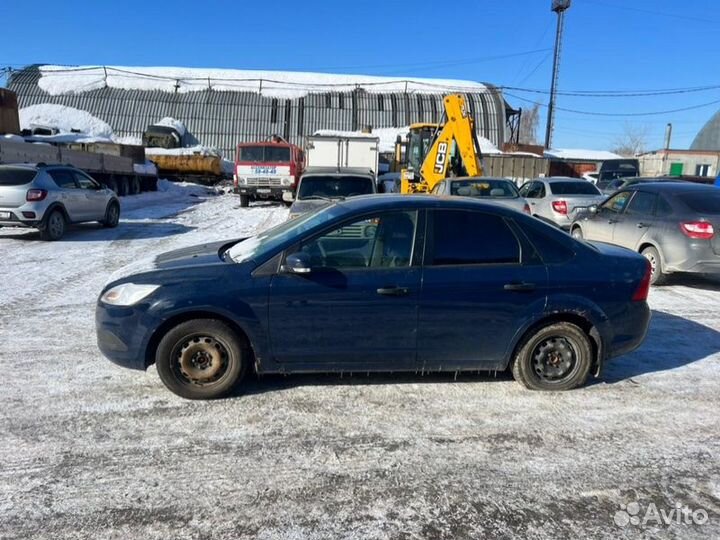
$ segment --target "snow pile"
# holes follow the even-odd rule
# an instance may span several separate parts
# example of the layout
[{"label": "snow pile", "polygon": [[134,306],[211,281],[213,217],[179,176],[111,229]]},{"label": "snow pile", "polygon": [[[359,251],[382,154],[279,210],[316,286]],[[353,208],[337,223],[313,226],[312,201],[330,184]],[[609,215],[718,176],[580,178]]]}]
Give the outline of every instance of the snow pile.
[{"label": "snow pile", "polygon": [[81,93],[106,87],[131,90],[163,91],[173,93],[185,93],[210,89],[224,91],[250,91],[266,96],[280,98],[300,98],[310,93],[347,92],[361,88],[369,93],[398,92],[433,94],[442,94],[455,91],[462,92],[487,92],[488,88],[481,83],[461,80],[420,78],[402,79],[387,77],[358,75],[254,70],[215,69],[160,67],[83,66],[79,67],[47,65],[40,67],[39,87],[51,95]]},{"label": "snow pile", "polygon": [[544,152],[545,157],[551,158],[573,160],[602,161],[616,159],[622,159],[622,156],[608,151],[603,151],[583,149],[551,149]]},{"label": "snow pile", "polygon": [[186,127],[184,123],[171,117],[164,117],[153,125],[160,126],[169,127],[175,130],[179,134],[181,138],[184,137],[187,131]]},{"label": "snow pile", "polygon": [[163,193],[174,194],[184,196],[192,196],[190,197],[205,196],[215,194],[215,190],[211,188],[188,182],[172,182],[165,179],[159,179],[157,182],[157,191]]},{"label": "snow pile", "polygon": [[193,155],[210,156],[221,157],[221,153],[215,148],[199,145],[190,147],[169,149],[163,148],[146,148],[145,153],[148,155],[174,155],[178,156],[185,155]]},{"label": "snow pile", "polygon": [[[100,140],[105,141],[112,141],[113,131],[110,125],[85,111],[65,106],[45,103],[26,107],[19,110],[19,117],[21,129],[32,129],[38,127],[50,127],[58,129],[61,135],[67,135],[74,140],[91,138],[96,142]],[[49,137],[57,137],[55,136],[43,137],[43,140],[50,140]],[[71,133],[76,130],[80,133]],[[64,140],[60,142],[69,142]]]},{"label": "snow pile", "polygon": [[18,135],[10,134],[6,134],[0,137],[0,139],[1,139],[6,142],[17,142],[24,143],[26,140],[22,137]]},{"label": "snow pile", "polygon": [[136,163],[132,165],[135,173],[140,174],[144,174],[148,175],[157,176],[158,171],[156,165],[152,162],[148,160],[141,164]]}]

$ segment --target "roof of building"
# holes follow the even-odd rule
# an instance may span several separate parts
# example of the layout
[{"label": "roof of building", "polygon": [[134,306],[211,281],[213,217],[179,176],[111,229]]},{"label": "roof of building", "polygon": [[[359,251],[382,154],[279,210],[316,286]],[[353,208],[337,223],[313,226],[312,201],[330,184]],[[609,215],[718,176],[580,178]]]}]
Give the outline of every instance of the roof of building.
[{"label": "roof of building", "polygon": [[718,111],[700,130],[692,143],[690,147],[693,150],[720,150],[720,111]]}]

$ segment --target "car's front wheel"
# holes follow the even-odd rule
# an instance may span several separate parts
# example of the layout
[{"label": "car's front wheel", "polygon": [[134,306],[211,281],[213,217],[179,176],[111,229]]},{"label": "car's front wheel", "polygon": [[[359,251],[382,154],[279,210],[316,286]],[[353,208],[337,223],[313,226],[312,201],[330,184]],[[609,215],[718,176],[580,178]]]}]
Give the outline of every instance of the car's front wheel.
[{"label": "car's front wheel", "polygon": [[244,208],[248,207],[250,202],[250,198],[249,195],[241,194],[240,197],[240,206]]},{"label": "car's front wheel", "polygon": [[583,385],[587,379],[593,360],[593,349],[589,337],[577,326],[568,322],[559,322],[538,329],[526,338],[513,360],[512,368],[513,378],[529,389],[550,391],[569,390]]},{"label": "car's front wheel", "polygon": [[583,239],[583,234],[582,229],[578,226],[573,227],[573,228],[571,232],[571,236],[576,239]]},{"label": "car's front wheel", "polygon": [[184,322],[171,329],[161,340],[157,348],[155,361],[159,376],[167,388],[177,395],[189,399],[215,399],[227,395],[245,374],[248,361],[242,347],[242,342],[232,328],[220,321],[207,319],[197,319]]}]

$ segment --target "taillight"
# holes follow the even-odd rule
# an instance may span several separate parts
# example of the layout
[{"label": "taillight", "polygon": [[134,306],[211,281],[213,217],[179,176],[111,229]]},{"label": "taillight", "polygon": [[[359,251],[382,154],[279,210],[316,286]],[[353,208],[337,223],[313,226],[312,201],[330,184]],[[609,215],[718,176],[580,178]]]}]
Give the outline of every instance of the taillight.
[{"label": "taillight", "polygon": [[649,293],[652,270],[650,262],[646,260],[646,266],[644,275],[641,281],[633,295],[632,301],[646,301]]},{"label": "taillight", "polygon": [[31,189],[27,191],[26,200],[30,202],[43,201],[46,197],[48,192],[43,189]]},{"label": "taillight", "polygon": [[684,222],[680,223],[681,231],[690,238],[697,239],[711,239],[714,235],[714,229],[711,223],[700,221],[694,222]]},{"label": "taillight", "polygon": [[525,203],[523,210],[524,213],[531,215],[531,209],[529,205],[530,204]]},{"label": "taillight", "polygon": [[554,201],[553,200],[552,205],[553,210],[561,214],[566,215],[567,215],[568,211],[567,202],[565,201]]}]

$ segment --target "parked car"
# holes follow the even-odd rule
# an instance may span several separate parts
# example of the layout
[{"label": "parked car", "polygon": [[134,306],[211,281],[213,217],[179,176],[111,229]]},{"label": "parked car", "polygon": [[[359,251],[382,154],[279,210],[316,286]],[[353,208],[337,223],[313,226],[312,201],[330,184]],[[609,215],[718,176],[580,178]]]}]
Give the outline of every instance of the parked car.
[{"label": "parked car", "polygon": [[372,170],[365,168],[354,168],[316,167],[307,169],[300,180],[295,200],[291,206],[289,217],[293,219],[305,213],[317,210],[332,203],[333,201],[354,196],[372,194],[377,192],[376,177]]},{"label": "parked car", "polygon": [[612,243],[642,253],[651,263],[653,284],[662,284],[670,273],[677,272],[710,273],[720,274],[720,239],[716,232],[720,227],[720,191],[711,186],[682,182],[657,182],[632,185],[618,192],[601,205],[590,207],[588,211],[578,216],[571,229],[573,237]]},{"label": "parked car", "polygon": [[591,205],[600,203],[606,198],[592,183],[582,179],[566,177],[548,177],[546,178],[539,178],[526,183],[519,190],[521,196],[527,199],[533,216],[557,226],[565,230],[569,230],[576,211],[582,208],[586,208]]},{"label": "parked car", "polygon": [[58,166],[18,164],[19,165],[0,165],[0,227],[29,227],[38,229],[43,240],[59,240],[64,234],[69,224],[74,223],[97,221],[108,227],[117,227],[120,216],[120,205],[117,196],[109,189],[105,188],[81,170],[67,166]]},{"label": "parked car", "polygon": [[669,177],[627,177],[623,178],[616,178],[602,183],[598,183],[597,186],[604,194],[611,195],[620,190],[639,183],[656,182],[677,182],[682,181],[677,178]]},{"label": "parked car", "polygon": [[590,373],[598,375],[607,359],[632,351],[643,341],[651,315],[646,301],[650,276],[649,263],[640,255],[616,246],[587,244],[520,212],[469,198],[398,195],[377,195],[347,199],[280,225],[251,238],[197,246],[166,253],[117,272],[102,290],[96,308],[97,341],[102,354],[121,366],[142,370],[155,362],[160,378],[172,392],[190,399],[225,396],[251,369],[259,373],[322,372],[505,370],[509,365],[515,378],[526,387],[539,390],[566,390],[582,385]]},{"label": "parked car", "polygon": [[521,197],[516,186],[512,181],[502,178],[472,177],[455,177],[445,179],[434,186],[430,193],[437,195],[450,195],[474,197],[506,206],[525,213],[530,214],[530,207],[526,200]]}]

